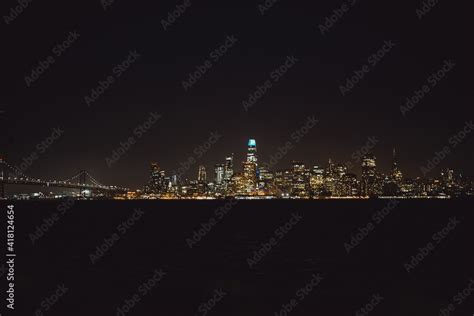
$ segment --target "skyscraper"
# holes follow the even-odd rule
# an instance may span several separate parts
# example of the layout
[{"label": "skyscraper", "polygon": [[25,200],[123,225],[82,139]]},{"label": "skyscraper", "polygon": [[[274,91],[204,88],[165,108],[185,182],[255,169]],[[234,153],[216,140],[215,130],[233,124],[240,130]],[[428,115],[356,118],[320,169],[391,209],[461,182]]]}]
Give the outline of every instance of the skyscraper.
[{"label": "skyscraper", "polygon": [[373,154],[369,153],[364,156],[362,160],[362,169],[361,190],[361,194],[365,196],[372,196],[376,194],[376,158]]},{"label": "skyscraper", "polygon": [[399,187],[401,186],[402,178],[402,172],[400,171],[396,157],[396,151],[394,147],[393,151],[392,164],[391,177],[392,175],[392,181]]},{"label": "skyscraper", "polygon": [[248,144],[247,158],[247,162],[249,162],[257,164],[257,150],[256,143],[255,139],[249,139]]},{"label": "skyscraper", "polygon": [[150,165],[150,177],[148,187],[151,193],[161,193],[165,191],[166,190],[165,181],[165,171],[160,168],[158,164],[159,163],[153,162]]},{"label": "skyscraper", "polygon": [[261,190],[266,193],[270,194],[270,193],[273,188],[273,182],[274,178],[273,173],[264,167],[260,167],[259,169],[258,176],[258,189]]},{"label": "skyscraper", "polygon": [[331,158],[329,158],[328,164],[325,170],[324,183],[324,193],[328,195],[335,195],[335,190],[336,192],[335,185],[336,187],[335,171],[335,167],[333,163]]},{"label": "skyscraper", "polygon": [[322,193],[324,189],[324,168],[318,166],[314,166],[310,176],[310,187],[314,196],[320,196]]},{"label": "skyscraper", "polygon": [[207,175],[205,167],[206,166],[200,165],[198,169],[198,182],[205,183],[207,179]]},{"label": "skyscraper", "polygon": [[243,175],[242,179],[244,192],[247,195],[252,195],[256,193],[257,185],[257,178],[256,163],[252,162],[244,162],[243,165]]},{"label": "skyscraper", "polygon": [[334,168],[334,173],[333,171],[334,179],[334,190],[335,196],[344,196],[346,195],[344,182],[346,179],[344,178],[347,172],[347,167],[343,164],[337,164]]},{"label": "skyscraper", "polygon": [[451,187],[454,183],[454,172],[452,169],[446,168],[448,169],[443,169],[441,172],[441,180],[443,181],[443,185],[446,187]]},{"label": "skyscraper", "polygon": [[247,156],[247,160],[243,164],[243,168],[242,183],[243,193],[247,195],[252,195],[256,194],[257,186],[257,178],[258,180],[257,174],[258,170],[257,163],[257,152],[256,143],[255,139],[249,139],[248,143]]},{"label": "skyscraper", "polygon": [[293,177],[292,182],[292,194],[293,196],[302,197],[306,197],[308,193],[308,180],[310,180],[306,177],[305,170],[305,166],[302,162],[293,161],[292,166],[292,173]]},{"label": "skyscraper", "polygon": [[224,179],[226,183],[229,183],[234,173],[233,166],[233,154],[231,154],[231,156],[226,157],[225,161],[224,172]]},{"label": "skyscraper", "polygon": [[215,167],[215,181],[217,185],[218,185],[222,184],[224,180],[224,176],[225,170],[224,164],[216,164]]}]

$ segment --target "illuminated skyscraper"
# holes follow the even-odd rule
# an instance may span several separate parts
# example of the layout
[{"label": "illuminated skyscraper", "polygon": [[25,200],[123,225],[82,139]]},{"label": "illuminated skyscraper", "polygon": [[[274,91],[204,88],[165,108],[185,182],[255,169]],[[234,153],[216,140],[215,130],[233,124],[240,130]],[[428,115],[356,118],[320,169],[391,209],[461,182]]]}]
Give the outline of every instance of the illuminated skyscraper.
[{"label": "illuminated skyscraper", "polygon": [[230,182],[232,177],[234,173],[233,166],[233,154],[230,156],[226,157],[225,161],[224,174],[224,180],[228,183]]},{"label": "illuminated skyscraper", "polygon": [[243,164],[242,184],[241,188],[243,189],[243,194],[248,195],[252,195],[256,194],[257,186],[257,152],[256,143],[255,139],[249,139],[248,144],[247,156],[247,160]]},{"label": "illuminated skyscraper", "polygon": [[324,168],[318,166],[314,166],[310,176],[310,187],[314,196],[320,196],[324,190]]},{"label": "illuminated skyscraper", "polygon": [[401,186],[402,180],[402,172],[400,171],[396,157],[396,152],[394,147],[393,151],[392,166],[391,174],[392,178],[392,181],[399,187]]},{"label": "illuminated skyscraper", "polygon": [[331,157],[328,162],[328,164],[325,170],[324,183],[324,191],[325,195],[335,195],[336,187],[335,171],[335,167],[331,159]]},{"label": "illuminated skyscraper", "polygon": [[243,174],[241,173],[234,173],[234,174],[231,179],[229,184],[227,194],[232,196],[239,195],[245,195],[245,190],[243,178]]},{"label": "illuminated skyscraper", "polygon": [[247,195],[252,195],[256,193],[257,185],[257,176],[256,163],[252,162],[244,162],[243,165],[243,174],[242,178],[244,193]]},{"label": "illuminated skyscraper", "polygon": [[219,185],[223,183],[224,179],[224,175],[225,169],[224,164],[216,164],[215,167],[215,181],[217,185]]},{"label": "illuminated skyscraper", "polygon": [[258,176],[258,189],[262,191],[266,194],[272,194],[273,188],[273,182],[274,178],[273,173],[264,167],[260,167],[259,169]]},{"label": "illuminated skyscraper", "polygon": [[337,196],[344,196],[346,195],[344,182],[345,178],[344,178],[347,172],[347,167],[343,164],[337,164],[334,168],[334,173],[333,171],[334,177],[334,195]]},{"label": "illuminated skyscraper", "polygon": [[200,165],[198,169],[198,182],[205,183],[207,179],[207,175],[205,167],[206,166]]},{"label": "illuminated skyscraper", "polygon": [[255,139],[249,139],[248,144],[247,158],[247,162],[249,162],[257,164],[257,150],[256,143]]},{"label": "illuminated skyscraper", "polygon": [[441,171],[441,179],[443,183],[443,186],[447,187],[451,187],[454,183],[454,171],[451,169],[448,168]]},{"label": "illuminated skyscraper", "polygon": [[150,164],[150,177],[148,187],[151,193],[161,193],[165,191],[166,190],[165,177],[165,171],[160,168],[158,164],[158,163],[154,162]]},{"label": "illuminated skyscraper", "polygon": [[292,165],[293,167],[292,174],[293,172],[292,187],[292,195],[295,196],[302,197],[306,197],[308,194],[308,180],[305,171],[305,166],[303,163],[294,161]]},{"label": "illuminated skyscraper", "polygon": [[364,156],[362,160],[362,169],[361,190],[361,194],[365,196],[372,196],[376,194],[376,157],[372,154],[369,153]]}]

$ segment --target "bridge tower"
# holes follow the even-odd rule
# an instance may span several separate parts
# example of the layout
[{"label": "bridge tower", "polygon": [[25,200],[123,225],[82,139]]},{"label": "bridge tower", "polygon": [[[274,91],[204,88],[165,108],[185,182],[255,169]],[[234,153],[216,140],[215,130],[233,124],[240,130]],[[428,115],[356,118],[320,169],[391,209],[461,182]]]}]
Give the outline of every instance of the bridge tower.
[{"label": "bridge tower", "polygon": [[[79,184],[86,184],[86,172],[85,170],[81,170],[80,172],[79,179]],[[80,192],[79,192],[82,196],[83,192],[83,188],[79,188]]]}]

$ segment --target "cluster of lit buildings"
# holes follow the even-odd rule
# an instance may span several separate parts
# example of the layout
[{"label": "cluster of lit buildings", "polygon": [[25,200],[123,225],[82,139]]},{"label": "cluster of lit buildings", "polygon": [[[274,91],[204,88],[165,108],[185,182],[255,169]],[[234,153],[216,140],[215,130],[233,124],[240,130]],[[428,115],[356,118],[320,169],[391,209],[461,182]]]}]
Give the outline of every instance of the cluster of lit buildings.
[{"label": "cluster of lit buildings", "polygon": [[474,194],[472,181],[464,178],[460,175],[455,175],[452,169],[443,170],[439,178],[404,178],[396,159],[396,154],[394,149],[392,166],[389,174],[382,174],[377,170],[376,157],[370,152],[361,158],[361,176],[359,180],[355,174],[350,172],[352,164],[341,164],[333,163],[330,158],[327,165],[308,167],[303,162],[293,161],[290,168],[272,171],[265,167],[265,163],[259,164],[257,153],[257,145],[255,139],[249,139],[246,159],[242,164],[242,172],[235,172],[233,154],[225,158],[224,163],[215,165],[211,174],[203,165],[199,166],[196,180],[183,179],[178,175],[168,175],[155,163],[151,163],[150,178],[140,197],[145,198],[182,199],[204,199],[227,198],[253,199],[288,198],[357,198],[384,197],[413,198],[472,196]]}]

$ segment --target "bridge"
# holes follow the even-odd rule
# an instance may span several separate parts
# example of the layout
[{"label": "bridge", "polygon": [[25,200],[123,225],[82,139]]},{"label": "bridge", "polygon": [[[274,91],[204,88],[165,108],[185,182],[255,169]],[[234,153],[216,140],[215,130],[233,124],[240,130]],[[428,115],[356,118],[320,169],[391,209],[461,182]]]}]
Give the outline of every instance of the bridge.
[{"label": "bridge", "polygon": [[77,174],[70,178],[65,180],[49,180],[37,179],[27,176],[19,169],[11,165],[6,161],[0,157],[0,198],[5,198],[5,185],[30,185],[37,186],[61,188],[78,189],[82,191],[87,190],[108,193],[125,193],[130,190],[127,188],[115,186],[108,186],[100,183],[86,171],[82,170]]}]

